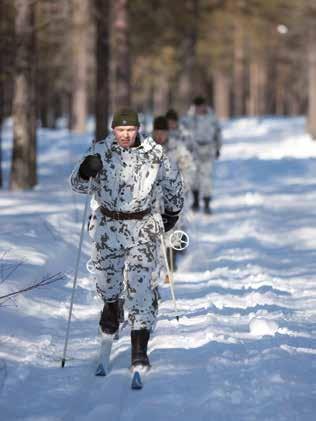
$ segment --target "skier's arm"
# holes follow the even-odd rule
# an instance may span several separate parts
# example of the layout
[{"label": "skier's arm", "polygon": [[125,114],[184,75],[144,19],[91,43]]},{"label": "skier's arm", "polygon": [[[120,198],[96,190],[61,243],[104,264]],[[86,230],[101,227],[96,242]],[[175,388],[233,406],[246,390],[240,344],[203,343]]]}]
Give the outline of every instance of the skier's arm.
[{"label": "skier's arm", "polygon": [[178,215],[181,211],[183,207],[184,203],[183,182],[181,175],[177,167],[171,166],[167,157],[164,153],[163,156],[159,172],[159,181],[162,189],[163,201],[164,205],[165,213],[169,215]]}]

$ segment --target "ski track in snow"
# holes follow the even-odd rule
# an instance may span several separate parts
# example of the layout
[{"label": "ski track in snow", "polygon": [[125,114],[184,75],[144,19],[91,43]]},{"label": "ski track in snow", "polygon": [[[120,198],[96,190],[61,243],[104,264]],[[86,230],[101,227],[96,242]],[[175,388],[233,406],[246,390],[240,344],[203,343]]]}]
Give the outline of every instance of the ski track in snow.
[{"label": "ski track in snow", "polygon": [[[190,214],[190,249],[179,258],[179,269],[175,276],[176,293],[180,322],[175,321],[168,285],[162,287],[162,301],[156,330],[149,347],[152,369],[145,377],[143,391],[130,391],[130,358],[129,329],[125,327],[119,340],[114,343],[111,359],[111,371],[107,378],[94,377],[98,351],[97,323],[101,304],[85,267],[89,254],[89,240],[84,240],[66,367],[60,369],[84,199],[68,190],[67,178],[75,161],[88,145],[91,135],[75,136],[64,130],[39,130],[39,185],[34,191],[13,193],[6,190],[0,192],[1,227],[0,248],[0,289],[1,295],[25,286],[46,275],[63,272],[66,280],[20,295],[0,308],[0,418],[4,421],[18,420],[35,421],[87,420],[144,421],[210,421],[311,421],[315,419],[316,405],[315,323],[316,317],[316,146],[304,132],[304,118],[246,118],[226,122],[224,128],[225,140],[221,159],[216,165],[214,215]],[[4,130],[4,176],[8,181],[11,147],[11,131],[9,124]],[[22,264],[3,282],[6,276],[18,263]]]}]

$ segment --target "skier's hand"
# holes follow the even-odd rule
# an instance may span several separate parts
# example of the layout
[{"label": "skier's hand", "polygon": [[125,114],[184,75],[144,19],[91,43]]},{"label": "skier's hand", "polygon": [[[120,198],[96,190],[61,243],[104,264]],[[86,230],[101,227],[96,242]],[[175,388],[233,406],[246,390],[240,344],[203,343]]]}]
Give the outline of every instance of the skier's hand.
[{"label": "skier's hand", "polygon": [[99,154],[94,154],[96,155],[88,155],[81,164],[79,169],[79,173],[80,177],[86,180],[87,180],[91,177],[94,177],[102,170],[103,166],[101,158]]},{"label": "skier's hand", "polygon": [[220,155],[220,150],[217,150],[216,153],[215,158],[218,159],[219,159]]},{"label": "skier's hand", "polygon": [[179,218],[179,216],[177,215],[165,213],[163,215],[162,213],[162,218],[165,232],[167,232],[172,229],[175,225]]}]

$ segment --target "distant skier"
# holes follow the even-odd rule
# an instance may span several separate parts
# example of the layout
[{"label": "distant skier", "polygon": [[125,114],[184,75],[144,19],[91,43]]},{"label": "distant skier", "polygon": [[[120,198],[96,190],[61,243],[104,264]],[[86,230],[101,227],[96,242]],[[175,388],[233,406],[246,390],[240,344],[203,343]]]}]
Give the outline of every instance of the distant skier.
[{"label": "distant skier", "polygon": [[188,146],[195,158],[197,169],[193,189],[193,202],[192,209],[195,211],[199,210],[200,204],[200,197],[202,197],[204,202],[204,210],[207,215],[211,213],[210,203],[212,198],[212,183],[213,163],[214,159],[218,159],[220,155],[222,141],[220,125],[213,111],[208,107],[204,97],[196,97],[187,115],[182,121],[184,128],[190,132]]},{"label": "distant skier", "polygon": [[[90,148],[73,170],[71,177],[71,186],[76,192],[88,194],[89,178],[93,177],[92,188],[96,204],[89,226],[89,234],[92,240],[92,262],[94,266],[97,291],[104,301],[104,305],[99,324],[102,335],[114,335],[119,328],[119,300],[124,288],[124,278],[126,278],[126,304],[129,313],[128,317],[131,328],[131,366],[149,366],[147,347],[151,329],[155,321],[157,313],[157,298],[151,284],[153,271],[157,266],[159,237],[163,231],[171,229],[177,221],[183,206],[183,187],[179,171],[172,167],[162,148],[149,137],[144,138],[139,133],[139,120],[136,111],[124,109],[114,114],[112,125],[113,130],[106,139],[97,143],[94,150]],[[158,191],[162,191],[164,207],[163,222],[160,214],[154,211],[153,207]]]},{"label": "distant skier", "polygon": [[[154,120],[152,137],[156,143],[162,146],[169,159],[172,166],[179,169],[183,179],[185,202],[184,210],[181,214],[180,218],[175,227],[175,229],[179,229],[186,230],[186,225],[185,212],[189,194],[190,194],[195,173],[195,164],[191,154],[181,139],[180,134],[179,135],[173,130],[169,131],[168,119],[164,116],[157,116]],[[176,250],[170,250],[171,246],[168,240],[171,233],[169,233],[165,237],[167,248],[167,255],[169,259],[169,264],[172,263],[174,271],[176,269]],[[170,263],[170,255],[173,255],[173,261]]]},{"label": "distant skier", "polygon": [[176,140],[184,144],[185,144],[189,141],[191,132],[187,129],[181,124],[180,123],[178,114],[174,109],[170,109],[166,112],[165,116],[167,120],[169,133],[168,137]]}]

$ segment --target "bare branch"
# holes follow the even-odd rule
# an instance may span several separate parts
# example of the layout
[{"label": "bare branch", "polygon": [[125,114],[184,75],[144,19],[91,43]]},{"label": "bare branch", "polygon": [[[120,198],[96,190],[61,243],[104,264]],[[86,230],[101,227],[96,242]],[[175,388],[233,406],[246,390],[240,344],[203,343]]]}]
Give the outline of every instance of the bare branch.
[{"label": "bare branch", "polygon": [[[44,287],[51,284],[56,282],[65,278],[65,275],[60,272],[59,273],[52,275],[49,276],[36,283],[22,289],[0,296],[0,301],[5,300],[18,294],[29,291],[36,288]],[[0,302],[0,307],[3,303]]]},{"label": "bare branch", "polygon": [[8,271],[6,275],[4,277],[4,266],[2,263],[1,268],[1,277],[0,284],[6,281],[19,267],[25,263],[25,261],[19,261],[14,267],[12,264],[13,268],[12,269]]}]

